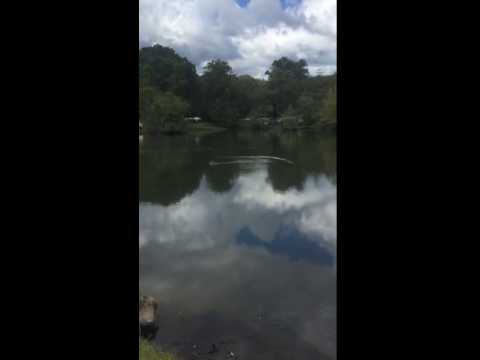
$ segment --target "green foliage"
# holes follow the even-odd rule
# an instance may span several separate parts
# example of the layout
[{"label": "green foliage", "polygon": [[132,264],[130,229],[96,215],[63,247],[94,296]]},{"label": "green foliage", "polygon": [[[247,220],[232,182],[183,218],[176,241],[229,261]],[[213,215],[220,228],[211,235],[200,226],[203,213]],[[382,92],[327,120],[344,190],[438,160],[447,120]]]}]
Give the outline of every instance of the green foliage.
[{"label": "green foliage", "polygon": [[289,106],[286,110],[282,115],[282,117],[290,117],[297,116],[298,114],[298,112],[294,109],[292,105],[289,105]]},{"label": "green foliage", "polygon": [[282,114],[288,107],[290,105],[296,105],[297,101],[303,90],[305,80],[307,80],[308,74],[307,64],[305,60],[294,61],[284,57],[273,62],[270,68],[266,73],[268,76],[268,82],[271,93],[271,99],[274,110],[274,117],[278,116],[278,114]]},{"label": "green foliage", "polygon": [[204,116],[213,123],[228,126],[234,126],[240,115],[236,105],[237,90],[234,85],[235,78],[230,67],[227,62],[220,60],[213,60],[204,67],[204,73],[202,77],[202,87],[204,94],[204,101],[205,107],[203,111]]},{"label": "green foliage", "polygon": [[234,79],[233,85],[235,89],[236,98],[235,101],[235,105],[241,118],[248,116],[273,116],[273,108],[270,101],[270,93],[266,81],[262,80],[256,79],[248,75],[243,75]]},{"label": "green foliage", "polygon": [[203,89],[207,101],[216,100],[217,102],[221,100],[226,101],[232,91],[232,81],[234,76],[230,67],[227,62],[220,60],[213,60],[204,67],[204,72],[202,77]]},{"label": "green foliage", "polygon": [[329,124],[336,124],[337,116],[337,98],[336,83],[328,92],[323,104],[322,117],[322,121]]},{"label": "green foliage", "polygon": [[193,101],[197,93],[197,88],[198,76],[195,69],[195,66],[186,59],[181,57],[172,49],[158,45],[153,45],[155,46],[142,48],[139,53],[140,75],[140,86],[151,86],[159,91],[166,92],[171,92],[189,101]]},{"label": "green foliage", "polygon": [[184,131],[186,124],[184,120],[189,110],[189,105],[182,99],[170,93],[164,93],[157,96],[153,104],[153,111],[154,115],[153,120],[153,124],[151,123],[154,127],[159,128],[165,131],[170,132]]},{"label": "green foliage", "polygon": [[318,107],[318,105],[313,97],[309,95],[304,94],[299,97],[298,103],[298,112],[302,117],[307,125],[310,125],[319,120],[320,114]]},{"label": "green foliage", "polygon": [[185,123],[184,119],[188,113],[189,109],[189,106],[187,102],[181,98],[169,92],[164,93],[156,91],[153,87],[150,87],[140,89],[140,120],[144,123],[146,128],[150,130],[160,130],[168,132],[182,132],[185,128]]},{"label": "green foliage", "polygon": [[290,130],[297,129],[301,127],[305,126],[304,120],[301,114],[298,110],[299,109],[295,109],[290,105],[286,111],[282,114],[281,120],[282,128],[285,129]]},{"label": "green foliage", "polygon": [[248,117],[255,119],[264,117],[276,119],[280,116],[300,116],[307,125],[336,122],[336,74],[327,76],[309,76],[306,60],[295,61],[284,57],[274,61],[266,73],[267,80],[256,79],[248,75],[235,76],[228,62],[218,59],[210,61],[205,67],[202,76],[197,75],[194,65],[171,49],[158,45],[142,48],[139,53],[140,61],[139,73],[140,100],[139,113],[140,121],[145,124],[146,129],[158,128],[168,131],[182,131],[183,125],[181,121],[185,116],[200,116],[203,120],[222,127],[235,127],[239,125],[239,120]]},{"label": "green foliage", "polygon": [[266,129],[270,127],[272,123],[272,118],[268,117],[259,117],[252,120],[252,128],[256,130],[261,130]]},{"label": "green foliage", "polygon": [[150,343],[144,340],[141,340],[139,346],[139,360],[177,360],[176,356],[170,353],[164,352],[158,350]]},{"label": "green foliage", "polygon": [[325,76],[320,75],[309,77],[304,83],[304,94],[311,96],[319,103],[325,98],[328,92],[336,83],[336,74]]},{"label": "green foliage", "polygon": [[253,119],[260,117],[272,117],[273,115],[273,108],[271,104],[262,104],[257,106],[252,109],[248,116],[249,117]]},{"label": "green foliage", "polygon": [[140,87],[139,92],[139,118],[141,122],[145,123],[149,123],[151,118],[153,117],[153,105],[155,100],[159,93],[156,89],[150,86],[145,87]]}]

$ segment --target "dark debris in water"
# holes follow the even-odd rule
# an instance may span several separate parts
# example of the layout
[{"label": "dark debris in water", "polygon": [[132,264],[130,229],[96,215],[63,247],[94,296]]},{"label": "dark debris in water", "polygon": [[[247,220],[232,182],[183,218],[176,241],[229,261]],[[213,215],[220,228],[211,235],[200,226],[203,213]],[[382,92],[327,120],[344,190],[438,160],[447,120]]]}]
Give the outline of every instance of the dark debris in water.
[{"label": "dark debris in water", "polygon": [[[305,343],[298,338],[298,334],[289,326],[267,312],[262,311],[252,313],[249,320],[244,319],[241,321],[223,318],[211,313],[200,315],[186,316],[186,323],[182,324],[164,323],[156,339],[156,343],[167,350],[174,352],[186,360],[220,360],[237,359],[260,360],[284,360],[295,358],[306,360],[313,360],[330,359],[319,352],[311,345]],[[175,312],[170,320],[178,319]],[[261,317],[261,322],[257,319]]]}]

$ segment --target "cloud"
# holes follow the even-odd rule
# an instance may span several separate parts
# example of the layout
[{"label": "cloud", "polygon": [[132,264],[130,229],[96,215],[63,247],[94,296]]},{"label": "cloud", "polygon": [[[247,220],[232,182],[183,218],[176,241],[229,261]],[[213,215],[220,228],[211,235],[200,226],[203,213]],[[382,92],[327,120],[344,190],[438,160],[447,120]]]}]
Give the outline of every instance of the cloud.
[{"label": "cloud", "polygon": [[336,0],[282,0],[251,0],[242,7],[233,0],[185,0],[181,1],[161,0],[140,0],[140,30],[139,34],[141,47],[156,43],[174,48],[179,54],[186,57],[196,65],[198,70],[208,61],[215,58],[220,58],[229,62],[237,74],[250,74],[254,76],[261,77],[275,59],[285,56],[295,59],[302,58],[306,59],[313,74],[320,70],[330,72],[336,70]]},{"label": "cloud", "polygon": [[266,170],[239,176],[230,192],[218,194],[209,190],[205,179],[202,179],[200,186],[194,193],[185,197],[178,203],[168,206],[141,203],[139,217],[140,224],[139,235],[141,248],[151,242],[174,248],[181,252],[186,251],[198,251],[220,246],[228,246],[240,230],[246,226],[258,237],[264,241],[270,242],[283,225],[293,226],[313,240],[321,243],[335,253],[336,241],[336,186],[324,177],[315,178],[311,177],[307,179],[302,191],[293,189],[283,192],[276,192],[268,181],[268,174]]}]

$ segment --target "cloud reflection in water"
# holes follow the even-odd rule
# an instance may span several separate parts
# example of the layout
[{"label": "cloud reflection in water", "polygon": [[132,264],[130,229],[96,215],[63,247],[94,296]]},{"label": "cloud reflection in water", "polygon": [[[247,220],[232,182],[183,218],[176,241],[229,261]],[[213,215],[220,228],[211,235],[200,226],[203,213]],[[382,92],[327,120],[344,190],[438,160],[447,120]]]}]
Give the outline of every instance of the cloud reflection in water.
[{"label": "cloud reflection in water", "polygon": [[[204,177],[198,189],[175,204],[165,206],[149,203],[140,203],[140,267],[141,289],[158,297],[166,307],[173,306],[198,314],[214,311],[221,313],[223,319],[231,318],[246,324],[246,329],[251,328],[249,321],[260,311],[267,312],[278,321],[285,321],[298,337],[297,341],[306,342],[321,352],[334,357],[336,352],[336,271],[335,266],[336,250],[336,186],[323,176],[307,178],[301,191],[293,188],[283,192],[275,191],[269,181],[266,169],[257,169],[253,172],[240,174],[229,191],[221,193],[211,191]],[[280,330],[271,329],[265,336],[281,340]]]}]

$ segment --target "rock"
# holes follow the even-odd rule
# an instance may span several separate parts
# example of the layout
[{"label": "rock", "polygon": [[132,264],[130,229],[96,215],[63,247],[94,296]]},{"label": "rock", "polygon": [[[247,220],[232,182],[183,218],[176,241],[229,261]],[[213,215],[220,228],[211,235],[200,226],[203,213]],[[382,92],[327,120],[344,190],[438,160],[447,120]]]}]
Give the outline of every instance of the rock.
[{"label": "rock", "polygon": [[140,335],[147,339],[153,339],[158,331],[158,303],[154,297],[148,296],[142,296],[139,303],[139,317]]}]

